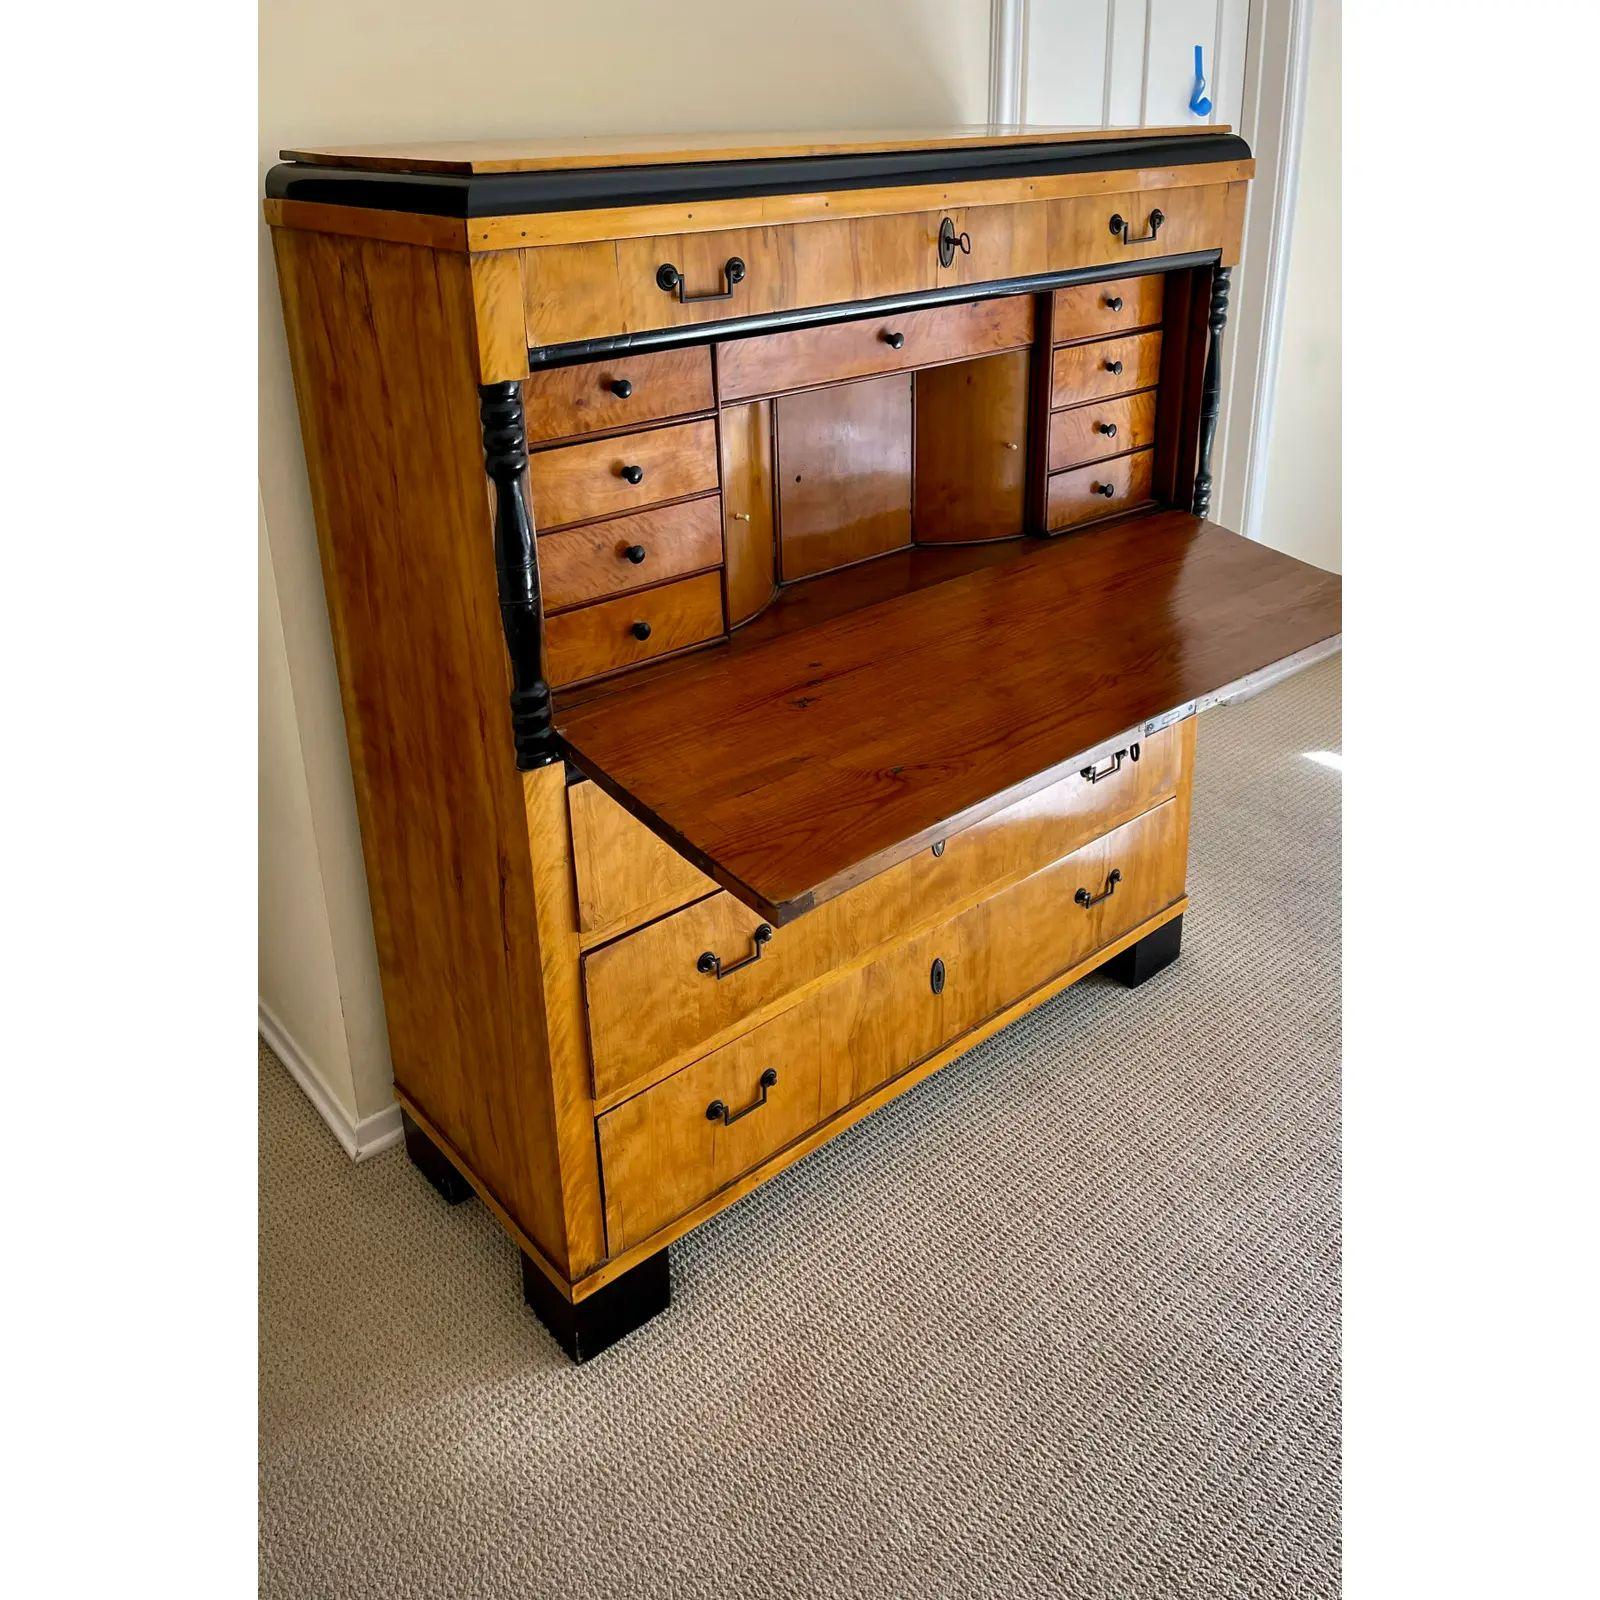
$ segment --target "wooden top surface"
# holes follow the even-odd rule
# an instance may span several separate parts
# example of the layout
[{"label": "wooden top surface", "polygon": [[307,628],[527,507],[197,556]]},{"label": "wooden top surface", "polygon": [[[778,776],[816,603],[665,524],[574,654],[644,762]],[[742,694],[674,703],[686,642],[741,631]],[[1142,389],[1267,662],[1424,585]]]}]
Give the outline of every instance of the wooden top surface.
[{"label": "wooden top surface", "polygon": [[1065,773],[1103,742],[1340,633],[1340,579],[1186,513],[1165,512],[1019,550],[1017,559],[848,613],[744,651],[708,653],[669,676],[555,713],[557,728],[576,765],[743,902],[779,925]]},{"label": "wooden top surface", "polygon": [[1126,128],[1033,126],[1012,124],[985,124],[929,129],[579,136],[556,138],[426,142],[281,150],[281,160],[375,171],[469,175],[646,166],[1070,142],[1227,133],[1227,125]]}]

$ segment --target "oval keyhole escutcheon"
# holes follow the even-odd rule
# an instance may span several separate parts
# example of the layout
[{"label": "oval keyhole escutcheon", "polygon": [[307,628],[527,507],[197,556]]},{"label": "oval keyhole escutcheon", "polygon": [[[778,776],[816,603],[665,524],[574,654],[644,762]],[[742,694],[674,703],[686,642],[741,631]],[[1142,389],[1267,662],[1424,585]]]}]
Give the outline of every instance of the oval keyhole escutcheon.
[{"label": "oval keyhole escutcheon", "polygon": [[936,996],[942,993],[946,982],[946,968],[942,958],[936,958],[932,964],[930,975],[930,984],[931,992]]}]

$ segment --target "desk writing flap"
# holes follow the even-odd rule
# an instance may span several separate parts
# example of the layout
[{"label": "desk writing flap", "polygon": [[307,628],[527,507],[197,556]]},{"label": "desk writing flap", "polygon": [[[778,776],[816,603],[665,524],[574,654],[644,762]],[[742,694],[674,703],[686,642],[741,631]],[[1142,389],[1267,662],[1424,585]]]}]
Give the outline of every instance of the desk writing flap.
[{"label": "desk writing flap", "polygon": [[1080,766],[1084,755],[1135,725],[1165,716],[1337,637],[1340,630],[1340,579],[1191,515],[1167,511],[1048,542],[1018,544],[1016,558],[741,649],[713,650],[660,678],[555,712],[557,728],[572,761],[648,826],[756,912],[779,925]]}]

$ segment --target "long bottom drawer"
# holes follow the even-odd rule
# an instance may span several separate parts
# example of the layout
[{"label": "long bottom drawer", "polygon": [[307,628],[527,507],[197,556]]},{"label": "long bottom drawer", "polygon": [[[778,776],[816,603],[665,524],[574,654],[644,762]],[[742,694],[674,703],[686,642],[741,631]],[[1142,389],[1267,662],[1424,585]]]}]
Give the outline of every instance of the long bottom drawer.
[{"label": "long bottom drawer", "polygon": [[1173,903],[1183,893],[1188,833],[1187,804],[1176,798],[1094,841],[996,896],[892,951],[606,1114],[598,1122],[610,1252],[629,1248],[847,1106]]}]

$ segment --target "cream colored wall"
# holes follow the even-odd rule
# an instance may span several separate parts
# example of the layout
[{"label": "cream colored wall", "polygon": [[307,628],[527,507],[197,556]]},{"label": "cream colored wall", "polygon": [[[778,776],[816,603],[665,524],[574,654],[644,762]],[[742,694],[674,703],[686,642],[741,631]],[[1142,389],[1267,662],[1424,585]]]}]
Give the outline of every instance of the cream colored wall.
[{"label": "cream colored wall", "polygon": [[1334,572],[1341,570],[1341,487],[1340,180],[1341,0],[1315,0],[1310,31],[1299,172],[1291,240],[1280,359],[1267,454],[1266,481],[1256,537],[1294,556]]},{"label": "cream colored wall", "polygon": [[[989,0],[814,0],[803,6],[764,0],[563,0],[381,0],[264,0],[260,15],[260,154],[263,174],[283,146],[402,139],[612,132],[881,127],[977,122],[987,117]],[[262,625],[261,993],[352,1123],[389,1105],[390,1071],[349,765],[270,246],[262,226],[260,280],[260,471],[264,521]]]}]

